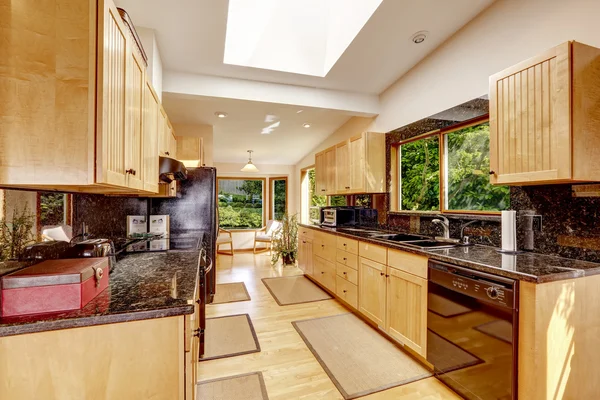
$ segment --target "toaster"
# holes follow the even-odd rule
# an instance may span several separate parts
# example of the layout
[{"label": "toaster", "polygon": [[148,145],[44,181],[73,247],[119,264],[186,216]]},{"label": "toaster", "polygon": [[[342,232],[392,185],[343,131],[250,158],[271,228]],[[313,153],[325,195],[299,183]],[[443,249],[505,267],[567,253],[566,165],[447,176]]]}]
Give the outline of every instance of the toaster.
[{"label": "toaster", "polygon": [[88,239],[74,244],[66,253],[67,258],[85,258],[89,257],[93,258],[100,257],[108,257],[109,267],[109,271],[111,271],[116,263],[114,245],[112,241],[108,239],[98,238],[96,239]]}]

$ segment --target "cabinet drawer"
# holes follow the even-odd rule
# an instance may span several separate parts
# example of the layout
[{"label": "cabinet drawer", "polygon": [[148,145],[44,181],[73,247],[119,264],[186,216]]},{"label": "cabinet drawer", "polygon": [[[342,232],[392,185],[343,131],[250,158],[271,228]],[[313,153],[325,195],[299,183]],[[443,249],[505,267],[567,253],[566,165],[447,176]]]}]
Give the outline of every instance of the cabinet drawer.
[{"label": "cabinet drawer", "polygon": [[358,253],[358,241],[356,240],[350,239],[343,237],[338,236],[337,239],[337,248],[340,250],[346,251],[353,254],[357,255]]},{"label": "cabinet drawer", "polygon": [[330,262],[335,262],[336,255],[336,251],[335,247],[330,244],[319,241],[313,241],[313,254]]},{"label": "cabinet drawer", "polygon": [[352,307],[356,309],[358,308],[358,289],[356,285],[349,282],[337,275],[336,280],[336,293],[338,296]]},{"label": "cabinet drawer", "polygon": [[299,229],[299,236],[302,236],[307,239],[312,240],[314,237],[314,230],[312,229],[301,227]]},{"label": "cabinet drawer", "polygon": [[364,242],[359,242],[359,256],[377,262],[381,264],[387,264],[387,248],[380,246]]},{"label": "cabinet drawer", "polygon": [[336,271],[338,276],[343,278],[356,285],[358,284],[358,271],[341,264],[338,263],[336,267]]},{"label": "cabinet drawer", "polygon": [[358,256],[338,249],[336,253],[336,261],[339,263],[356,270],[358,269]]},{"label": "cabinet drawer", "polygon": [[427,279],[428,267],[428,261],[427,257],[392,249],[388,249],[388,266],[417,276],[422,278]]},{"label": "cabinet drawer", "polygon": [[314,257],[314,278],[321,284],[326,288],[335,293],[336,283],[336,273],[335,264],[325,260],[320,257]]}]

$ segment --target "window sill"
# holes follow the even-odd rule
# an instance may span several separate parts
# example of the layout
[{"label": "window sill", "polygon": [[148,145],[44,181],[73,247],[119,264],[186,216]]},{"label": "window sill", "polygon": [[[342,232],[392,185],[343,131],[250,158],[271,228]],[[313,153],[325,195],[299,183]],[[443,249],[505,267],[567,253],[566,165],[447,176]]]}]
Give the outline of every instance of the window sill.
[{"label": "window sill", "polygon": [[485,214],[473,213],[473,214],[465,212],[465,213],[440,212],[436,211],[389,211],[390,215],[406,216],[433,217],[437,216],[442,215],[450,219],[474,220],[489,221],[493,221],[500,222],[501,218],[500,214]]}]

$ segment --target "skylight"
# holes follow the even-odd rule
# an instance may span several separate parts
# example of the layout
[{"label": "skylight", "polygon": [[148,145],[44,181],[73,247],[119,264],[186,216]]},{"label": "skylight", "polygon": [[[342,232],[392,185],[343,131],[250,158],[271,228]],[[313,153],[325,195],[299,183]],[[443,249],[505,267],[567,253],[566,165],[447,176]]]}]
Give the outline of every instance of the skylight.
[{"label": "skylight", "polygon": [[228,64],[325,77],[379,6],[384,0],[229,0],[229,5],[224,59],[224,63]]}]

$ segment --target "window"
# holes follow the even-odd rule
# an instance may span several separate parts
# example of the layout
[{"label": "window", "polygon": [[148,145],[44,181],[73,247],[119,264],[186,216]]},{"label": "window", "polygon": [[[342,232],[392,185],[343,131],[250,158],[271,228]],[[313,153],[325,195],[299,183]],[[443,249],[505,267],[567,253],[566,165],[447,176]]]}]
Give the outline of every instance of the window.
[{"label": "window", "polygon": [[257,229],[263,226],[264,218],[264,211],[263,204],[265,180],[259,179],[218,178],[218,206],[219,226],[223,228],[240,229]]},{"label": "window", "polygon": [[312,169],[307,170],[308,184],[309,216],[309,221],[320,223],[320,207],[327,206],[327,196],[321,195],[316,194],[315,183],[315,168],[310,168]]},{"label": "window", "polygon": [[287,177],[280,178],[270,178],[269,180],[271,204],[269,213],[270,219],[282,220],[284,214],[287,210]]},{"label": "window", "polygon": [[508,208],[509,202],[509,188],[505,186],[493,186],[489,181],[490,162],[489,155],[489,123],[485,123],[450,132],[444,136],[445,162],[444,170],[445,194],[445,210],[499,211]]},{"label": "window", "polygon": [[334,206],[347,206],[347,197],[344,195],[335,195],[333,196],[329,196],[329,205]]},{"label": "window", "polygon": [[407,143],[400,146],[399,156],[400,160],[400,198],[401,210],[428,211],[439,210],[440,204],[439,157],[439,136],[435,135]]},{"label": "window", "polygon": [[[392,207],[397,210],[457,212],[495,212],[509,208],[509,187],[490,185],[489,180],[490,161],[489,156],[489,123],[480,121],[455,128],[435,132],[401,144],[394,150],[397,166],[396,174],[397,186],[393,191],[397,198],[392,200]],[[440,175],[444,180],[440,183]]]},{"label": "window", "polygon": [[68,207],[69,203],[68,199],[69,195],[63,193],[53,192],[38,192],[38,213],[37,211],[38,225],[37,223],[39,229],[44,226],[48,226],[68,224],[68,218],[69,212]]},{"label": "window", "polygon": [[373,196],[369,194],[360,194],[354,196],[354,205],[363,207],[372,208],[373,200]]}]

